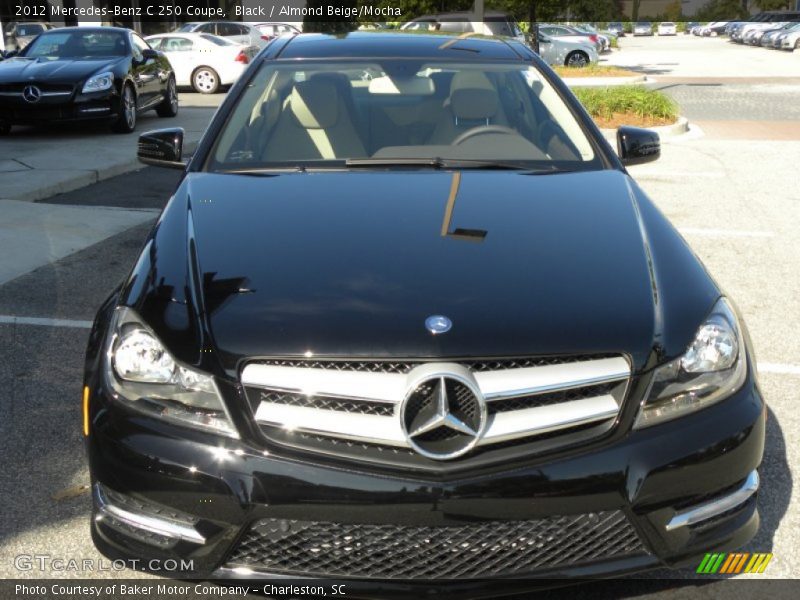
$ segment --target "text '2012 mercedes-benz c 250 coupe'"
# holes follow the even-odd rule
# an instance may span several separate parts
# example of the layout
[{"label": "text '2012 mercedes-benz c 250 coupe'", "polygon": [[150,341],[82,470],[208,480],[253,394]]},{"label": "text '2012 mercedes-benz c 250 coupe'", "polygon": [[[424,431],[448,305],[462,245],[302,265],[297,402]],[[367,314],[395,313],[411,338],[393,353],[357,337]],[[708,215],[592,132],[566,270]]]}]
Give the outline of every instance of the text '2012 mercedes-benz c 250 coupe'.
[{"label": "text '2012 mercedes-benz c 250 coupe'", "polygon": [[86,357],[84,419],[94,498],[92,533],[97,547],[110,558],[186,560],[196,577],[331,577],[363,583],[414,580],[464,586],[496,578],[540,578],[606,575],[689,562],[705,552],[742,546],[759,528],[756,493],[764,443],[765,407],[758,389],[749,337],[740,315],[678,233],[629,175],[625,167],[659,158],[659,138],[648,130],[620,127],[616,154],[562,81],[526,45],[510,40],[396,33],[279,37],[262,50],[221,106],[188,164],[183,164],[180,128],[142,134],[138,156],[149,164],[185,169],[180,184],[156,223],[127,279],[111,295],[97,314]]}]

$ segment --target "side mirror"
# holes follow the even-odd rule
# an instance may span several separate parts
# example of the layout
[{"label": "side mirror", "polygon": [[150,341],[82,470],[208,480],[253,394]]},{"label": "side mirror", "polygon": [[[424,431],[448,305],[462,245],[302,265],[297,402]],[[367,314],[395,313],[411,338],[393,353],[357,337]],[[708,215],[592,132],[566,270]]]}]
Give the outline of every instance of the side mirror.
[{"label": "side mirror", "polygon": [[185,133],[183,128],[170,128],[146,132],[140,135],[138,142],[137,158],[141,162],[148,165],[177,169],[184,169],[187,163],[182,160],[183,141]]},{"label": "side mirror", "polygon": [[158,58],[158,52],[150,48],[142,50],[143,62],[146,62],[150,60],[154,60]]},{"label": "side mirror", "polygon": [[658,134],[651,130],[628,126],[621,126],[617,132],[617,140],[618,154],[622,162],[626,166],[630,166],[652,162],[660,158],[660,139]]}]

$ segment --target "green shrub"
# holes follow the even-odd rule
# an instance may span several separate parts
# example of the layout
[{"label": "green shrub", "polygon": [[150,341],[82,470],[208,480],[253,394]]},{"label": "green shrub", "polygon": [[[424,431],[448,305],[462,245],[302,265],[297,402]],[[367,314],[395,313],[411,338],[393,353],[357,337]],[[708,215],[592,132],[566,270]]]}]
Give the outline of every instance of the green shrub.
[{"label": "green shrub", "polygon": [[672,99],[661,92],[636,85],[603,88],[577,88],[573,90],[576,96],[593,118],[611,119],[614,114],[632,114],[643,117],[676,121],[679,115],[679,109],[677,105]]}]

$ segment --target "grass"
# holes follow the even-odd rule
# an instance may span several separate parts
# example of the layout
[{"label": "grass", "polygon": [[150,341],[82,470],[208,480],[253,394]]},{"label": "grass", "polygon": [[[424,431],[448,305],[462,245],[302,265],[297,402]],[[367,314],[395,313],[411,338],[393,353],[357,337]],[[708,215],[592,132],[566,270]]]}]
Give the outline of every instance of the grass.
[{"label": "grass", "polygon": [[643,86],[632,85],[603,88],[577,88],[572,90],[576,96],[600,127],[613,128],[623,125],[631,125],[644,127],[671,124],[677,121],[679,114],[679,108],[673,100],[661,92],[648,89]]},{"label": "grass", "polygon": [[639,75],[639,73],[618,67],[593,64],[583,67],[554,66],[554,69],[561,78],[567,77],[627,77]]}]

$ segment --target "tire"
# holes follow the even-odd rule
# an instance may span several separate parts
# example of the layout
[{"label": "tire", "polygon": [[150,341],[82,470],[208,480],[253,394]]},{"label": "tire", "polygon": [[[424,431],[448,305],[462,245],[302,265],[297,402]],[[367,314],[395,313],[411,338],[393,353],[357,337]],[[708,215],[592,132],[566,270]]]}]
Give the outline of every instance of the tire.
[{"label": "tire", "polygon": [[215,70],[209,67],[201,66],[194,71],[191,78],[192,86],[198,93],[205,94],[216,94],[220,87],[220,80],[219,76]]},{"label": "tire", "polygon": [[585,52],[579,51],[573,51],[566,57],[565,62],[565,66],[582,68],[588,66],[589,62],[589,57]]},{"label": "tire", "polygon": [[167,84],[166,96],[162,103],[156,107],[156,111],[159,117],[168,118],[177,116],[179,107],[176,82],[174,77],[171,76]]},{"label": "tire", "polygon": [[133,89],[130,84],[125,84],[122,93],[120,100],[120,114],[116,121],[113,123],[112,128],[115,132],[122,133],[130,133],[135,130],[137,118],[136,103],[136,97]]}]

